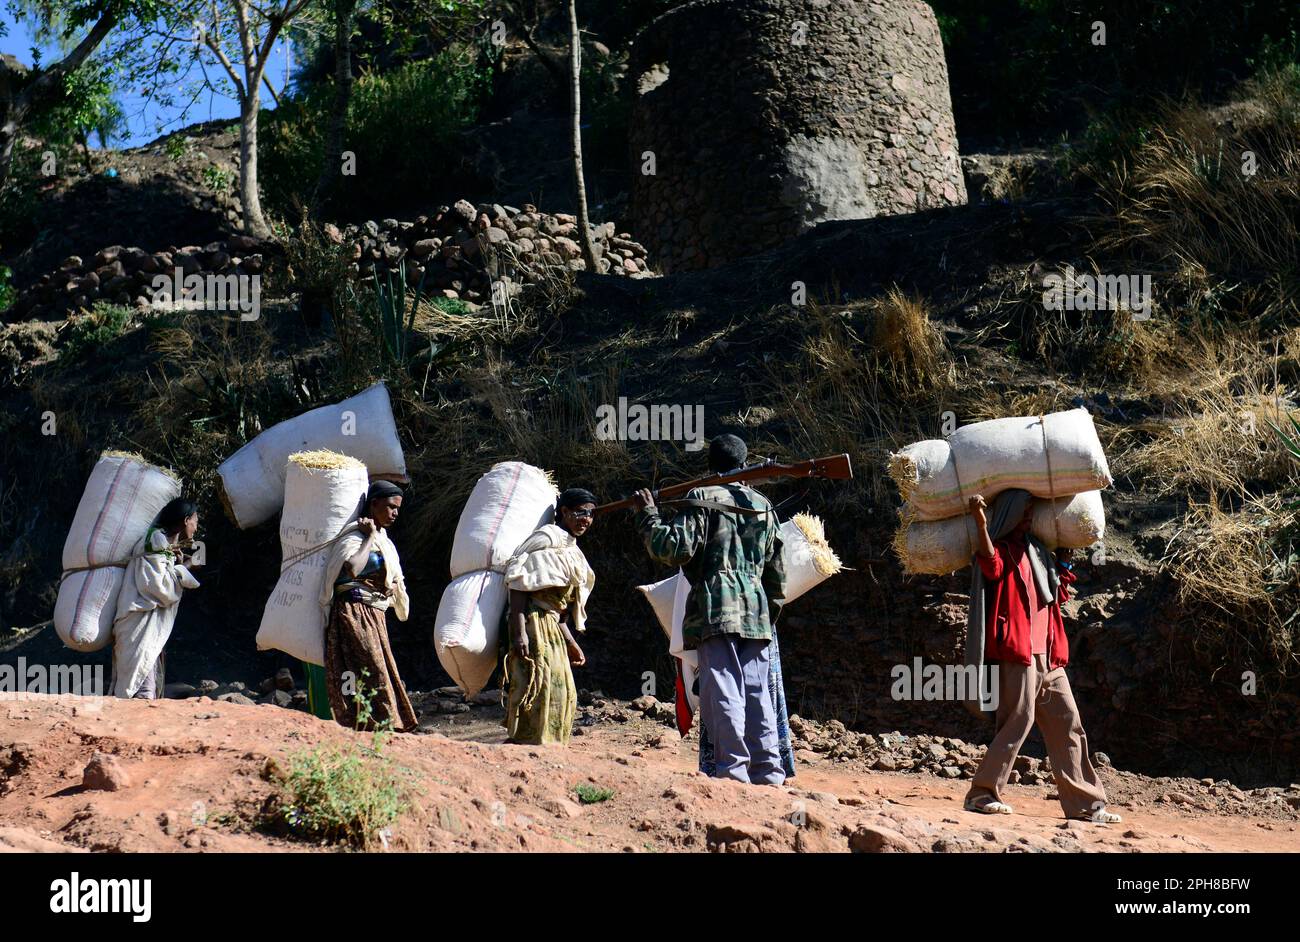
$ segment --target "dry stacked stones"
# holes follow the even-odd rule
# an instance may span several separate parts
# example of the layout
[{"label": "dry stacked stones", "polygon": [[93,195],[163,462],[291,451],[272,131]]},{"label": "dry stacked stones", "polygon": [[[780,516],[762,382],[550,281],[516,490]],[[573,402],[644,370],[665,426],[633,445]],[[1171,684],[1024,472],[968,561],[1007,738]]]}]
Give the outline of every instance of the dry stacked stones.
[{"label": "dry stacked stones", "polygon": [[635,88],[630,137],[633,178],[630,219],[663,272],[709,267],[781,244],[824,220],[874,217],[966,203],[942,45],[935,16],[923,0],[695,0],[654,19],[634,40],[630,76]]},{"label": "dry stacked stones", "polygon": [[[373,220],[341,230],[326,228],[332,239],[351,246],[354,268],[361,276],[403,268],[409,285],[424,277],[425,292],[477,303],[490,299],[492,281],[499,280],[514,285],[535,283],[558,271],[585,271],[575,216],[542,213],[530,203],[519,208],[461,200],[450,206],[441,206],[432,216],[420,215],[415,221]],[[632,277],[651,275],[646,248],[625,232],[617,232],[613,222],[592,227],[600,273]]]},{"label": "dry stacked stones", "polygon": [[[463,200],[410,222],[388,219],[340,229],[328,223],[324,230],[335,243],[350,246],[353,271],[362,276],[404,268],[408,283],[413,286],[424,277],[424,292],[481,304],[490,299],[492,282],[499,279],[514,292],[524,285],[541,281],[558,273],[586,269],[577,235],[577,221],[573,215],[542,213],[527,203],[522,209],[494,204],[475,205]],[[46,318],[91,306],[97,299],[146,308],[153,302],[153,283],[160,274],[173,278],[178,267],[183,275],[261,274],[266,258],[281,251],[277,244],[238,235],[203,246],[171,247],[154,253],[137,247],[109,246],[87,261],[77,255],[67,258],[56,271],[44,275],[19,297],[4,319],[14,321],[26,319],[38,311]],[[610,222],[592,227],[599,272],[626,277],[653,277],[645,247]]]},{"label": "dry stacked stones", "polygon": [[278,251],[276,246],[247,236],[233,235],[229,239],[200,246],[169,247],[162,251],[150,252],[138,247],[110,246],[102,249],[92,258],[85,260],[79,256],[69,256],[56,271],[43,275],[17,299],[5,318],[18,321],[40,308],[43,316],[90,307],[97,300],[143,307],[152,304],[155,279],[160,275],[173,279],[178,268],[184,276],[197,274],[256,275],[263,271],[265,255]]}]

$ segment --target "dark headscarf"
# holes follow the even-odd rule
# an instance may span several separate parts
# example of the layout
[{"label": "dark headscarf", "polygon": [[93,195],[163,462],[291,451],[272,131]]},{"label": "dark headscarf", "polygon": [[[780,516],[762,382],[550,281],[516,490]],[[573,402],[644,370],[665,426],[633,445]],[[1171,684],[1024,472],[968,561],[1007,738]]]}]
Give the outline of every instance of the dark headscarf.
[{"label": "dark headscarf", "polygon": [[587,503],[596,504],[600,503],[592,492],[583,488],[568,488],[558,497],[555,514],[556,522],[560,519],[559,511],[563,508],[575,508]]},{"label": "dark headscarf", "polygon": [[375,480],[370,484],[366,499],[368,503],[375,500],[383,500],[395,496],[401,497],[404,493],[402,489],[391,482],[384,480]]},{"label": "dark headscarf", "polygon": [[[972,574],[965,651],[965,663],[977,667],[978,691],[967,691],[966,707],[978,715],[990,710],[991,676],[984,661],[988,604],[993,587],[988,584],[976,557],[972,554],[971,565]],[[1024,519],[1026,509],[1033,496],[1023,489],[1010,489],[998,495],[990,509],[988,527],[990,539],[994,542],[1006,538]],[[1053,601],[1057,598],[1059,580],[1053,557],[1038,537],[1028,530],[1025,537],[1035,583],[1041,598]]]}]

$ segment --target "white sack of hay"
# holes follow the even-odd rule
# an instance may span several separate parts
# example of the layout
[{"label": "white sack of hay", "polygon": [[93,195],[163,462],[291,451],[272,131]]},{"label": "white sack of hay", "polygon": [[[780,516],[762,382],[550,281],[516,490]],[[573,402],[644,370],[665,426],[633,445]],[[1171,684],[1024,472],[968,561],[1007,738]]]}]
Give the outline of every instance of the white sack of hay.
[{"label": "white sack of hay", "polygon": [[[320,599],[324,590],[325,568],[333,547],[328,545],[300,558],[303,551],[331,542],[356,520],[368,487],[367,467],[357,459],[325,450],[292,454],[286,461],[284,504],[280,524],[283,569],[266,605],[256,637],[257,650],[277,649],[308,663],[323,666],[325,621],[329,614],[322,610]],[[293,559],[286,568],[283,562]]]},{"label": "white sack of hay", "polygon": [[171,471],[151,465],[139,456],[121,452],[106,451],[91,472],[64,545],[62,563],[65,571],[91,566],[98,567],[69,573],[60,583],[53,618],[56,633],[66,646],[76,651],[91,652],[102,649],[110,642],[118,597],[127,571],[125,565],[105,565],[124,561],[167,503],[181,494],[181,482]]},{"label": "white sack of hay", "polygon": [[[977,533],[974,522],[968,513],[938,521],[915,520],[898,531],[893,546],[903,564],[904,571],[913,574],[945,574],[962,568],[969,564],[976,547]],[[1101,540],[1105,532],[1105,515],[1100,491],[1094,490],[1052,500],[1035,500],[1032,532],[1050,549],[1062,548],[1075,549],[1088,547]]]},{"label": "white sack of hay", "polygon": [[1037,497],[1055,498],[1108,487],[1113,481],[1091,415],[1083,408],[1043,416],[996,419],[962,426],[945,439],[916,442],[889,456],[888,471],[916,520],[942,520],[964,513],[969,496],[979,493],[990,502],[1003,490],[1021,487]]}]

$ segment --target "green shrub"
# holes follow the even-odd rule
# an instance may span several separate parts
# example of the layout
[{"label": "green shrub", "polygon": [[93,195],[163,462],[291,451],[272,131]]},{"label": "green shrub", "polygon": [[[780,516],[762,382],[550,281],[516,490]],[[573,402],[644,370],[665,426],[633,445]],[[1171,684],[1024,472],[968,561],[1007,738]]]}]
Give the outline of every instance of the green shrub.
[{"label": "green shrub", "polygon": [[353,698],[357,709],[356,729],[372,731],[371,744],[367,748],[354,743],[343,746],[324,746],[292,756],[282,787],[284,792],[280,806],[283,820],[292,832],[309,839],[364,849],[372,845],[382,830],[396,821],[409,808],[408,772],[382,753],[392,733],[392,720],[373,722],[372,701],[376,691],[364,684],[369,672],[363,671]]},{"label": "green shrub", "polygon": [[396,821],[410,805],[403,771],[380,752],[353,744],[345,746],[327,746],[297,754],[291,758],[283,786],[285,793],[282,808],[283,820],[294,833],[307,839],[362,848],[370,846],[381,830]]},{"label": "green shrub", "polygon": [[[447,171],[461,163],[455,135],[475,122],[491,76],[476,52],[447,49],[430,60],[407,64],[389,73],[362,75],[354,84],[342,148],[356,155],[356,175],[341,175],[334,197],[337,216],[352,217],[374,211],[372,207],[414,202],[447,176]],[[291,216],[297,203],[308,203],[319,175],[334,94],[333,83],[320,84],[303,98],[261,115],[259,176],[269,206]]]},{"label": "green shrub", "polygon": [[593,804],[603,802],[613,798],[616,794],[613,789],[581,783],[575,786],[575,792],[581,804]]},{"label": "green shrub", "polygon": [[17,290],[10,282],[13,272],[8,266],[0,265],[0,313],[8,310],[17,298]]},{"label": "green shrub", "polygon": [[70,364],[97,350],[122,335],[136,314],[130,307],[99,301],[94,304],[92,311],[72,317],[66,330],[59,355],[59,363]]},{"label": "green shrub", "polygon": [[201,175],[204,184],[215,193],[226,193],[232,189],[236,176],[234,171],[212,164],[203,168]]}]

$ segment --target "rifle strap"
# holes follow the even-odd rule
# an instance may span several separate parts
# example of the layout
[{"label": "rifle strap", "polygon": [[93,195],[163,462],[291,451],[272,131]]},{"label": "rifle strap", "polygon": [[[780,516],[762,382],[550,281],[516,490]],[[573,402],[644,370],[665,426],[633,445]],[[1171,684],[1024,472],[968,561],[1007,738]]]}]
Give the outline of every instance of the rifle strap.
[{"label": "rifle strap", "polygon": [[765,510],[761,509],[744,507],[734,504],[704,499],[688,499],[682,498],[659,502],[662,505],[668,505],[689,507],[750,515],[760,515],[775,514],[775,509]]}]

